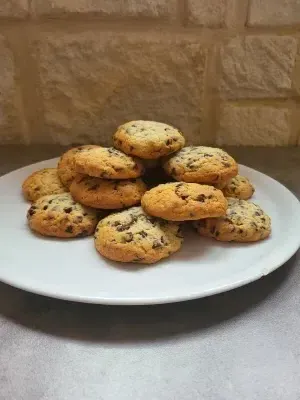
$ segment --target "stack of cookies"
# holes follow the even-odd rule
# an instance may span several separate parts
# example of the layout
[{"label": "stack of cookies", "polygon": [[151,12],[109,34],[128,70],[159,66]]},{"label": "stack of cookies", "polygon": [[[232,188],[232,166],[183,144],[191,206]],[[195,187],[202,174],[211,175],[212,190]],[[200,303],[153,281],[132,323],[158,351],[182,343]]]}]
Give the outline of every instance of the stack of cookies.
[{"label": "stack of cookies", "polygon": [[220,241],[252,242],[268,237],[271,231],[271,220],[260,207],[248,201],[254,193],[254,188],[247,178],[238,175],[238,166],[235,160],[222,149],[202,146],[194,146],[184,147],[185,141],[183,134],[177,129],[167,124],[149,121],[132,121],[120,126],[113,136],[113,147],[109,148],[93,145],[80,146],[72,149],[63,154],[56,168],[51,168],[38,171],[27,178],[23,185],[23,192],[27,200],[33,202],[27,214],[28,222],[31,229],[39,234],[61,238],[94,235],[96,250],[105,257],[117,261],[150,264],[167,257],[179,250],[183,242],[182,234],[180,228],[183,221],[190,221],[200,235],[210,237]]}]

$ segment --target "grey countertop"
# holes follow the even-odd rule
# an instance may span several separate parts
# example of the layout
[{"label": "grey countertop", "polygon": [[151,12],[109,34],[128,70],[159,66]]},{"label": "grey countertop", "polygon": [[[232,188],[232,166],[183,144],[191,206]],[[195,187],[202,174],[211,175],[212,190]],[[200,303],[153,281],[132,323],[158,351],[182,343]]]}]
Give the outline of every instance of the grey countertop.
[{"label": "grey countertop", "polygon": [[[300,256],[299,251],[286,265],[261,280],[233,291],[203,299],[170,305],[135,307],[115,307],[73,303],[48,298],[24,292],[0,283],[0,400],[219,400],[300,400]],[[283,183],[300,198],[300,148],[263,149],[259,148],[229,148],[230,152],[242,163],[266,173]],[[19,147],[0,147],[0,175],[24,165],[58,155],[62,149],[54,146]]]}]

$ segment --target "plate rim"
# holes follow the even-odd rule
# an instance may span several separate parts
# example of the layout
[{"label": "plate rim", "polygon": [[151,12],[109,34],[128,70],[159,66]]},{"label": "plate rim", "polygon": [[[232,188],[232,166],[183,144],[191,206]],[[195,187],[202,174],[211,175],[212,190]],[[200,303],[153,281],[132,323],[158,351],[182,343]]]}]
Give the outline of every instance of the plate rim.
[{"label": "plate rim", "polygon": [[[133,306],[150,305],[167,304],[193,300],[215,295],[235,289],[256,281],[263,277],[268,275],[277,269],[282,266],[296,254],[300,247],[300,234],[293,242],[289,253],[273,262],[271,267],[265,268],[258,267],[264,262],[264,258],[257,263],[255,268],[256,272],[238,279],[239,273],[233,282],[204,290],[200,293],[194,291],[188,294],[168,296],[164,297],[148,298],[121,298],[123,297],[111,298],[67,294],[63,294],[54,291],[52,292],[33,286],[26,284],[23,285],[11,279],[4,278],[0,276],[0,281],[12,287],[31,293],[61,300],[84,303],[104,305]],[[300,225],[300,201],[296,195],[284,185],[280,182],[266,174],[255,169],[239,163],[239,167],[246,171],[248,170],[270,180],[277,185],[291,197],[295,203],[298,203],[299,210],[298,219]],[[0,176],[0,184],[2,179],[12,174],[24,171],[30,167],[40,166],[40,164],[54,163],[59,160],[59,156],[30,164],[16,169],[4,175]]]}]

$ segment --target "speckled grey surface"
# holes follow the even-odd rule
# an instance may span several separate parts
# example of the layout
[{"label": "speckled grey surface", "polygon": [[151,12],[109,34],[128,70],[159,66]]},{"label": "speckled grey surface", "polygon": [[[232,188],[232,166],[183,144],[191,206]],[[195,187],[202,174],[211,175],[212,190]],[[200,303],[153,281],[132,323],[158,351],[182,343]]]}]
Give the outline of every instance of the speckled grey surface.
[{"label": "speckled grey surface", "polygon": [[[112,307],[65,302],[29,294],[0,283],[0,400],[236,400],[300,400],[300,256],[299,251],[285,266],[257,282],[230,292],[204,299],[179,304],[141,307]],[[280,180],[300,198],[300,148],[280,149],[247,149],[229,149],[240,162],[260,170]],[[4,147],[0,148],[0,174],[29,163],[52,157],[60,153],[60,147]]]}]

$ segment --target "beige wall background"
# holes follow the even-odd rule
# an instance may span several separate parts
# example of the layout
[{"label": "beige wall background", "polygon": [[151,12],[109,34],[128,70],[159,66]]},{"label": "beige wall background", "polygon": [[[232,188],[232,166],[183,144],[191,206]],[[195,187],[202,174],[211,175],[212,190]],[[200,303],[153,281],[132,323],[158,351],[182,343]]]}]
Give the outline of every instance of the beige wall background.
[{"label": "beige wall background", "polygon": [[300,144],[300,59],[299,55],[300,25],[300,0],[28,0],[0,0],[0,143],[59,143],[63,144],[93,142],[108,144],[112,133],[119,124],[132,119],[152,119],[170,123],[182,129],[191,144],[288,146]]}]

